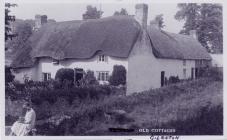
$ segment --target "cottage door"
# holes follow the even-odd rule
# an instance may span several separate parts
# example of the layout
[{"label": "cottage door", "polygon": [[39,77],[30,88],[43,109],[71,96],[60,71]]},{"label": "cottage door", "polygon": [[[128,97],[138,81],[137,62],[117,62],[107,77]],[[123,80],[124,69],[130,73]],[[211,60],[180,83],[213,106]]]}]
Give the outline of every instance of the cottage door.
[{"label": "cottage door", "polygon": [[74,81],[79,87],[79,82],[83,77],[83,73],[84,73],[83,69],[79,68],[75,68],[74,72],[75,70],[75,76],[74,74],[75,78],[74,76]]},{"label": "cottage door", "polygon": [[194,68],[191,68],[191,79],[194,79]]},{"label": "cottage door", "polygon": [[198,68],[195,68],[195,78],[199,77],[198,76]]},{"label": "cottage door", "polygon": [[165,72],[163,71],[161,71],[161,87],[165,86],[164,85],[165,79]]}]

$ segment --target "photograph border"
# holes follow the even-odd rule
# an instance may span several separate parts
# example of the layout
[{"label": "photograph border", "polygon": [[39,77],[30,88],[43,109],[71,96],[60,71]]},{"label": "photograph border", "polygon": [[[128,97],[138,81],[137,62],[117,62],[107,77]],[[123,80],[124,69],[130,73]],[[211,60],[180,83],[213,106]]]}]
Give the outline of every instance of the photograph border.
[{"label": "photograph border", "polygon": [[[0,90],[1,91],[3,92],[0,94],[0,116],[1,126],[0,130],[1,134],[1,138],[4,140],[10,140],[14,139],[23,140],[30,140],[31,138],[34,140],[38,140],[42,139],[49,140],[62,140],[60,139],[69,140],[75,139],[94,140],[113,140],[117,139],[122,140],[136,140],[134,139],[143,140],[150,140],[150,136],[31,136],[21,137],[5,136],[5,86],[4,82],[5,84],[4,67],[5,61],[4,45],[5,47],[4,40],[4,11],[4,4],[5,2],[26,3],[89,3],[95,3],[99,2],[106,3],[142,3],[140,2],[149,3],[203,3],[220,3],[223,5],[223,46],[227,46],[226,39],[227,41],[227,27],[225,26],[224,25],[227,25],[227,1],[223,0],[151,0],[97,0],[45,0],[4,0],[0,2],[0,11],[1,9],[0,16],[1,23],[0,26],[0,33],[1,31],[0,37],[1,41],[0,42],[1,49],[0,54],[0,63],[1,67],[0,72],[1,81]],[[224,119],[223,123],[224,125],[223,132],[223,136],[208,136],[210,135],[202,136],[180,136],[180,139],[188,140],[192,139],[193,140],[222,140],[227,139],[227,123],[226,118],[227,118],[226,114],[227,110],[226,104],[224,101],[227,101],[226,91],[227,89],[226,82],[225,82],[227,77],[225,73],[224,75],[223,88],[223,94]],[[226,53],[227,49],[223,47],[224,51],[223,53],[224,55],[223,60],[227,59]],[[227,62],[223,61],[223,67],[224,73],[227,71],[226,67],[226,63]]]}]

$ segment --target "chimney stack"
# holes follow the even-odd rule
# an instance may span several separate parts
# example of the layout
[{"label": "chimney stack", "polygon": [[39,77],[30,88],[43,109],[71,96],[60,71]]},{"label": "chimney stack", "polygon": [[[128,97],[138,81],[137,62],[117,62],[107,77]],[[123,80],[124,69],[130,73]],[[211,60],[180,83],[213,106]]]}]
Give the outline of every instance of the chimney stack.
[{"label": "chimney stack", "polygon": [[47,16],[45,15],[35,15],[35,29],[39,29],[43,24],[47,23]]},{"label": "chimney stack", "polygon": [[196,30],[190,30],[189,32],[190,36],[197,40],[198,39],[197,36]]},{"label": "chimney stack", "polygon": [[135,13],[135,18],[140,24],[143,28],[146,28],[147,27],[147,23],[148,11],[148,5],[146,4],[136,4],[135,9],[136,10]]}]

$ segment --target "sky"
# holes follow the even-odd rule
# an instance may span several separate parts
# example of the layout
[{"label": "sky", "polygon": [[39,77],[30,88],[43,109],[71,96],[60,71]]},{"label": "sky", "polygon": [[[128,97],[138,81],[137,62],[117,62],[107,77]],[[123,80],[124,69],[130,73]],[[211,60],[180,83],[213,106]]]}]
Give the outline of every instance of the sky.
[{"label": "sky", "polygon": [[[82,15],[86,10],[86,6],[89,4],[96,7],[104,12],[102,17],[112,16],[115,11],[120,11],[121,8],[125,8],[130,15],[134,15],[135,13],[135,4],[133,3],[79,3],[18,3],[18,7],[12,8],[11,9],[11,14],[15,15],[17,19],[34,19],[34,18],[36,14],[44,14],[48,16],[48,19],[54,19],[57,21],[82,20]],[[163,29],[166,31],[170,32],[177,33],[181,30],[184,23],[183,21],[178,21],[174,19],[174,16],[178,9],[177,7],[177,3],[150,3],[152,4],[148,4],[148,25],[150,21],[150,20],[154,19],[155,16],[159,14],[163,14],[164,22],[165,27]]]}]

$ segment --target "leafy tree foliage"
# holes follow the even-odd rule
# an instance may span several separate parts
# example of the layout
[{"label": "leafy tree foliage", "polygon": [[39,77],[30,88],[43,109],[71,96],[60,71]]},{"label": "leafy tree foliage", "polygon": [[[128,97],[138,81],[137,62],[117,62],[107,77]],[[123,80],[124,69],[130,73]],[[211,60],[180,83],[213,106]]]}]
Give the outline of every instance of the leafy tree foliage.
[{"label": "leafy tree foliage", "polygon": [[128,15],[128,13],[126,9],[124,8],[122,8],[121,11],[115,11],[114,16],[124,15]]},{"label": "leafy tree foliage", "polygon": [[84,20],[89,19],[97,19],[101,18],[101,17],[103,13],[103,11],[99,10],[98,11],[96,7],[93,7],[90,5],[87,6],[87,11],[83,14],[83,18]]},{"label": "leafy tree foliage", "polygon": [[164,23],[163,19],[164,20],[163,18],[163,14],[159,14],[158,16],[157,14],[155,18],[153,18],[155,19],[150,22],[152,24],[158,24],[159,29],[160,28],[163,28],[165,26]]},{"label": "leafy tree foliage", "polygon": [[69,68],[62,68],[58,70],[55,76],[55,80],[60,80],[58,81],[63,82],[64,80],[68,80],[73,82],[74,80],[74,70]]},{"label": "leafy tree foliage", "polygon": [[116,86],[121,85],[125,85],[126,83],[126,70],[124,66],[120,65],[114,65],[113,71],[112,74],[109,79],[110,84]]},{"label": "leafy tree foliage", "polygon": [[5,41],[9,40],[7,39],[12,39],[15,35],[16,34],[12,34],[11,31],[10,22],[16,21],[15,20],[15,16],[9,14],[10,12],[10,7],[14,7],[18,6],[15,4],[5,3]]},{"label": "leafy tree foliage", "polygon": [[210,51],[212,51],[218,53],[222,53],[223,51],[223,37],[222,12],[222,5],[216,4],[205,4],[187,3],[189,4],[183,3],[185,4],[178,4],[178,6],[180,10],[176,13],[175,18],[175,19],[180,20],[184,20],[185,22],[183,29],[179,32],[182,34],[189,34],[190,30],[196,30],[197,32],[199,42]]},{"label": "leafy tree foliage", "polygon": [[7,41],[6,45],[6,49],[11,49],[11,53],[13,54],[18,51],[17,50],[21,49],[21,47],[24,47],[26,42],[28,39],[32,34],[32,28],[30,23],[26,22],[21,22],[16,25],[15,24],[15,29],[14,33],[18,36],[15,37],[11,40]]},{"label": "leafy tree foliage", "polygon": [[12,74],[11,69],[10,67],[6,66],[5,67],[5,83],[6,85],[14,80],[15,76]]}]

